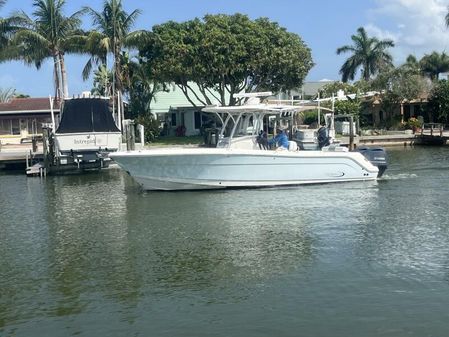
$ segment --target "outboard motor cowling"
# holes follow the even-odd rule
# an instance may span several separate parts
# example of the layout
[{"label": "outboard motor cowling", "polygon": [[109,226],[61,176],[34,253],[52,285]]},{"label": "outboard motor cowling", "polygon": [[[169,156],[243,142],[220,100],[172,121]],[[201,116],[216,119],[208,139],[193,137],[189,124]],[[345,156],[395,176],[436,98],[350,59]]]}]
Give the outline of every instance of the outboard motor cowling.
[{"label": "outboard motor cowling", "polygon": [[378,177],[381,177],[387,168],[388,164],[387,162],[388,158],[387,154],[384,148],[380,147],[373,147],[361,146],[363,147],[358,147],[355,151],[359,152],[365,156],[373,165],[378,167],[379,170]]},{"label": "outboard motor cowling", "polygon": [[323,126],[324,127],[320,127],[317,132],[317,136],[318,144],[320,149],[326,146],[330,145],[330,140],[328,128]]}]

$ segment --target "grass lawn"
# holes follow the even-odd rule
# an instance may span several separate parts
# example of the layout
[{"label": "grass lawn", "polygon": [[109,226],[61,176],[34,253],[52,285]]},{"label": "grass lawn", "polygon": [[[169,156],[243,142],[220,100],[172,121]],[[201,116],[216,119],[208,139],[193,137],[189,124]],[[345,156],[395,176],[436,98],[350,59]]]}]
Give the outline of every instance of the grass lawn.
[{"label": "grass lawn", "polygon": [[182,137],[170,136],[165,136],[163,137],[159,137],[150,143],[150,145],[196,145],[203,144],[204,140],[202,136],[186,136]]}]

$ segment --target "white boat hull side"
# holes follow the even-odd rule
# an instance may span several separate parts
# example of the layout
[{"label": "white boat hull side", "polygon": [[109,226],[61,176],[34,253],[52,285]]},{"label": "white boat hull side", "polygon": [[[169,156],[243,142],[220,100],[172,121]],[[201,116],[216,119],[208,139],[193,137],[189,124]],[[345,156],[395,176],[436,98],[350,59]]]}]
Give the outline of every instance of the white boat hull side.
[{"label": "white boat hull side", "polygon": [[151,150],[113,153],[109,156],[132,176],[145,190],[174,190],[215,189],[233,187],[260,187],[354,181],[373,180],[377,179],[378,169],[363,157],[360,153],[350,152],[300,151],[299,152],[246,150],[212,149],[168,149],[166,150]]},{"label": "white boat hull side", "polygon": [[98,132],[94,133],[90,132],[91,133],[79,133],[55,134],[55,140],[57,147],[61,152],[75,151],[93,151],[101,149],[107,149],[111,151],[116,151],[119,149],[121,138],[121,132]]}]

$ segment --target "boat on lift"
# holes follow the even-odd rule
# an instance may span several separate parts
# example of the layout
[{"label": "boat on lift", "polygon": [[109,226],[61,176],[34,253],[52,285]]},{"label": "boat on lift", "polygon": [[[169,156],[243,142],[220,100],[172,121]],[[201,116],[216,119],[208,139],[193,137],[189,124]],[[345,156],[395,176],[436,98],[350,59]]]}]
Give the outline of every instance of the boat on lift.
[{"label": "boat on lift", "polygon": [[107,157],[109,153],[119,150],[121,141],[121,132],[117,126],[109,106],[109,98],[105,97],[84,97],[78,98],[67,98],[63,100],[61,111],[61,120],[55,131],[54,127],[55,123],[53,113],[52,116],[53,122],[50,127],[45,130],[44,135],[44,151],[45,161],[48,173],[61,173],[103,168],[108,166],[111,160]]},{"label": "boat on lift", "polygon": [[377,180],[380,170],[359,152],[350,152],[347,148],[332,143],[317,150],[299,151],[295,141],[289,141],[289,150],[266,150],[259,146],[257,139],[258,133],[264,129],[264,116],[283,116],[317,108],[306,105],[296,106],[255,102],[253,97],[247,104],[239,106],[216,106],[203,108],[203,112],[213,113],[221,123],[221,128],[215,148],[182,148],[178,147],[116,152],[109,154],[111,158],[133,177],[145,190],[192,190],[283,186],[322,183],[365,181]]}]

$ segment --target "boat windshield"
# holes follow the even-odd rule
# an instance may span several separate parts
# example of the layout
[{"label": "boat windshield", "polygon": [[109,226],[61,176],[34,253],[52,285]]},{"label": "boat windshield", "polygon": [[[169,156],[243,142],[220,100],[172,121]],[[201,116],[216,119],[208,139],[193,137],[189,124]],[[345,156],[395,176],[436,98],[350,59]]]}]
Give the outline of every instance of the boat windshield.
[{"label": "boat windshield", "polygon": [[229,138],[233,138],[257,134],[258,130],[262,129],[262,121],[259,114],[255,113],[245,112],[237,115],[229,114],[224,123],[221,133],[222,137]]}]

